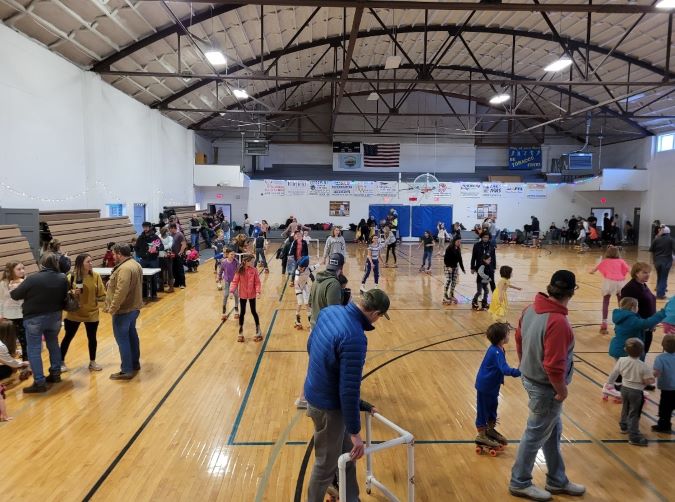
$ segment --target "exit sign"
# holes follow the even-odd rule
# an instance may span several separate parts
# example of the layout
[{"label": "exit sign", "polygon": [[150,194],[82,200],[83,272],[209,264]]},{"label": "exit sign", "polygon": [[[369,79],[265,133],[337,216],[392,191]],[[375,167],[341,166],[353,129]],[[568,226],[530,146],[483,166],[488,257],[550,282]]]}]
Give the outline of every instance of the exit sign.
[{"label": "exit sign", "polygon": [[216,194],[216,199],[223,199],[223,194]]}]

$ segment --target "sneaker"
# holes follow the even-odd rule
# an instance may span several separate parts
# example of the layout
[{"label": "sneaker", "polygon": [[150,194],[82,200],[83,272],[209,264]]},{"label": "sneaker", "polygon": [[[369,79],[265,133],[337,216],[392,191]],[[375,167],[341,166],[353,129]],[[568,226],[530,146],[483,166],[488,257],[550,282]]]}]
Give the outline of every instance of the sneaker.
[{"label": "sneaker", "polygon": [[601,324],[599,331],[600,334],[608,334],[608,326],[606,322],[604,320]]},{"label": "sneaker", "polygon": [[34,383],[30,386],[26,387],[23,389],[23,393],[43,393],[47,391],[48,387],[44,384],[39,385],[39,384]]},{"label": "sneaker", "polygon": [[88,368],[91,371],[101,371],[103,368],[94,361],[90,361]]},{"label": "sneaker", "polygon": [[110,375],[110,379],[113,380],[130,380],[134,378],[134,374],[130,373],[118,372],[119,373],[114,373]]},{"label": "sneaker", "polygon": [[525,488],[516,488],[509,485],[509,492],[513,495],[517,497],[527,498],[532,500],[539,501],[546,501],[551,500],[552,496],[550,492],[539,488],[534,485],[531,485]]},{"label": "sneaker", "polygon": [[375,284],[374,287],[374,289],[379,289],[379,284]]},{"label": "sneaker", "polygon": [[365,293],[366,291],[366,289],[365,284],[361,284],[360,288],[360,292]]},{"label": "sneaker", "polygon": [[69,371],[69,369],[65,364],[61,364],[61,368],[60,369],[61,373],[64,373]]},{"label": "sneaker", "polygon": [[572,496],[582,496],[586,492],[586,488],[584,485],[568,482],[565,486],[560,488],[552,487],[548,485],[545,486],[545,489],[552,494],[564,494]]},{"label": "sneaker", "polygon": [[60,383],[61,381],[61,379],[60,374],[50,373],[45,379],[46,382],[51,383]]},{"label": "sneaker", "polygon": [[620,428],[620,433],[623,434],[628,434],[628,429],[623,427]]},{"label": "sneaker", "polygon": [[629,444],[632,445],[636,446],[647,447],[648,445],[648,441],[646,438],[642,437],[638,439],[629,439]]},{"label": "sneaker", "polygon": [[651,430],[658,433],[672,433],[672,428],[663,428],[658,425],[652,425]]},{"label": "sneaker", "polygon": [[179,289],[185,289],[185,287],[186,286],[183,285],[179,286]]},{"label": "sneaker", "polygon": [[307,402],[305,398],[304,397],[300,397],[295,400],[295,405],[297,409],[307,409]]}]

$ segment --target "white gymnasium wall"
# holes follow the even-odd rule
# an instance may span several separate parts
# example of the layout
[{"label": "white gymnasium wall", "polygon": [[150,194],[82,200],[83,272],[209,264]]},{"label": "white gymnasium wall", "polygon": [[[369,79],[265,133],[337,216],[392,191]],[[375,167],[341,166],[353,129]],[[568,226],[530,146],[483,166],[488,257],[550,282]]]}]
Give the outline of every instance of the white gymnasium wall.
[{"label": "white gymnasium wall", "polygon": [[106,203],[124,203],[131,216],[134,203],[146,203],[148,216],[155,219],[164,204],[190,204],[195,201],[192,186],[192,166],[194,162],[194,144],[193,133],[103,82],[97,75],[83,71],[28,39],[0,24],[0,166],[0,204],[7,207],[24,207],[44,209],[66,209],[99,208],[105,216]]},{"label": "white gymnasium wall", "polygon": [[[232,220],[242,224],[244,219],[244,213],[251,213],[249,203],[249,188],[211,187],[195,187],[195,198],[201,209],[205,209],[210,204],[231,204],[231,210]],[[263,217],[269,221],[273,216],[269,214]]]},{"label": "white gymnasium wall", "polygon": [[647,247],[651,241],[650,228],[653,220],[658,219],[663,223],[675,226],[675,199],[673,191],[675,184],[675,150],[665,152],[655,153],[652,159],[647,162],[647,167],[649,174],[649,191],[643,194],[641,221],[640,230],[640,246]]}]

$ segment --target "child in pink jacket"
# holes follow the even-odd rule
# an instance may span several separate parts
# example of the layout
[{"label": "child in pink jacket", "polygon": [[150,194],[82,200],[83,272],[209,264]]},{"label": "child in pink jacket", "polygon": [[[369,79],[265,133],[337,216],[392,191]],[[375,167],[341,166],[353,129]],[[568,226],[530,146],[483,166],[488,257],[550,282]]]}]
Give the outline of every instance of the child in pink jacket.
[{"label": "child in pink jacket", "polygon": [[601,334],[607,334],[608,330],[607,325],[608,309],[611,296],[616,295],[618,303],[620,300],[620,293],[625,283],[625,277],[630,271],[630,267],[620,256],[618,248],[611,246],[608,246],[603,259],[590,273],[593,274],[598,270],[604,278],[601,289],[603,297],[602,320],[600,331]]},{"label": "child in pink jacket", "polygon": [[251,308],[251,312],[256,324],[256,333],[254,337],[254,341],[259,342],[263,339],[260,328],[260,324],[259,317],[256,310],[256,298],[260,296],[261,290],[261,284],[258,272],[253,265],[254,256],[247,254],[242,256],[242,262],[237,271],[230,287],[230,293],[234,293],[238,288],[240,308],[238,342],[244,342],[243,329],[243,325],[246,312],[246,308],[247,300]]}]

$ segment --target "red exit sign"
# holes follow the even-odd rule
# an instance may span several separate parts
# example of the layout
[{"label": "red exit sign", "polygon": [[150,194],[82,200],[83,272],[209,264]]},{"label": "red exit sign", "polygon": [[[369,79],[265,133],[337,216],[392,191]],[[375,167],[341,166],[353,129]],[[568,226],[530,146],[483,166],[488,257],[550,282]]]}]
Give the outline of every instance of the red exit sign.
[{"label": "red exit sign", "polygon": [[216,194],[216,199],[223,199],[223,194]]}]

